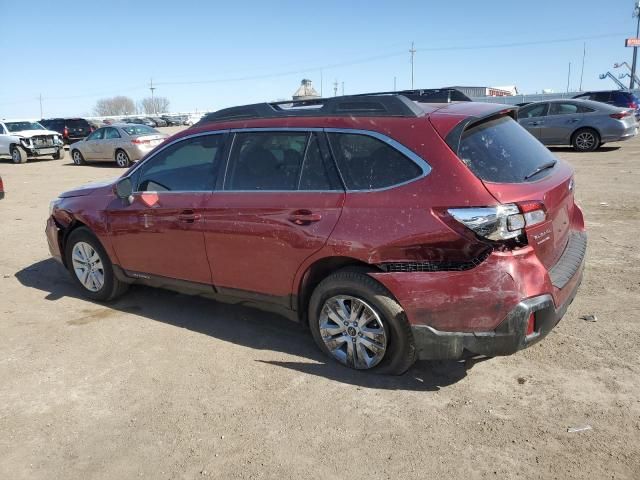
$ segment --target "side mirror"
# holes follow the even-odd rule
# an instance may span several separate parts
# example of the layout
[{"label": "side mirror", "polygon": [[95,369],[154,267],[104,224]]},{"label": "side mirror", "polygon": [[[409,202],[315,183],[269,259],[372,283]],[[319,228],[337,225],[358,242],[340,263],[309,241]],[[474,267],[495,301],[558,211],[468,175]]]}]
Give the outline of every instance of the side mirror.
[{"label": "side mirror", "polygon": [[118,180],[115,185],[115,192],[118,198],[125,200],[131,203],[131,198],[133,191],[133,187],[131,179],[129,177],[125,177]]}]

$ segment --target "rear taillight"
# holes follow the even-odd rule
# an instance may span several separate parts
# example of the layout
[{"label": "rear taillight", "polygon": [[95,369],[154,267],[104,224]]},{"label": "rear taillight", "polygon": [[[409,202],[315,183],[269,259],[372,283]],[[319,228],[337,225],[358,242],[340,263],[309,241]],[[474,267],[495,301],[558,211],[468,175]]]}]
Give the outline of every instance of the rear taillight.
[{"label": "rear taillight", "polygon": [[629,108],[636,109],[638,108],[638,104],[634,101],[632,101],[628,106]]},{"label": "rear taillight", "polygon": [[629,111],[622,111],[624,112],[619,112],[610,114],[609,116],[612,118],[618,119],[622,119],[627,117],[631,115],[631,112]]},{"label": "rear taillight", "polygon": [[68,128],[65,125],[63,132],[63,136],[66,138],[68,138],[69,134]]},{"label": "rear taillight", "polygon": [[144,139],[135,138],[130,142],[137,145],[150,144],[151,142],[150,140]]},{"label": "rear taillight", "polygon": [[528,320],[526,336],[534,335],[535,331],[535,313],[531,313]]},{"label": "rear taillight", "polygon": [[91,133],[93,133],[95,129],[94,127],[90,126],[89,128]]},{"label": "rear taillight", "polygon": [[448,213],[456,220],[483,238],[494,241],[502,241],[516,239],[525,241],[524,229],[541,223],[546,220],[546,213],[543,203],[536,201],[513,204],[507,204],[490,207],[448,209]]},{"label": "rear taillight", "polygon": [[0,178],[0,192],[4,192],[4,187],[3,182],[1,176]]}]

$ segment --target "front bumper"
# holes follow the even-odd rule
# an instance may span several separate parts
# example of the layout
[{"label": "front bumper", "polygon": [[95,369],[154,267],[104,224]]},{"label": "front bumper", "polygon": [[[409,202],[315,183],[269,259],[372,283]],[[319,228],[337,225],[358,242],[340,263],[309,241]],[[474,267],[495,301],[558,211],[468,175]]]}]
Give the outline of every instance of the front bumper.
[{"label": "front bumper", "polygon": [[52,257],[60,263],[64,263],[62,257],[60,239],[60,234],[61,230],[56,223],[53,217],[49,217],[46,224],[45,232],[50,253]]},{"label": "front bumper", "polygon": [[27,153],[29,157],[49,156],[56,154],[63,149],[63,145],[62,144],[58,145],[42,147],[27,147]]}]

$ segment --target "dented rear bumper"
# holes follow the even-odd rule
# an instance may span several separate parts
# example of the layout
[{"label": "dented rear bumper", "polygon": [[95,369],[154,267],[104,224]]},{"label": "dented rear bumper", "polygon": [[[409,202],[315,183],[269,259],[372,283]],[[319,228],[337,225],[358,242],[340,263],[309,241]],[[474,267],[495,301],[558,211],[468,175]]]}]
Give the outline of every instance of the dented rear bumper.
[{"label": "dented rear bumper", "polygon": [[[370,274],[388,288],[404,309],[411,326],[420,359],[460,358],[464,351],[490,356],[508,355],[533,344],[545,337],[560,320],[575,297],[582,279],[586,246],[586,233],[575,231],[576,238],[570,241],[557,265],[561,265],[560,273],[566,274],[559,283],[559,268],[549,270],[541,263],[532,248],[527,247],[513,252],[494,252],[480,265],[467,271],[418,273],[376,273]],[[533,312],[535,319],[534,332],[527,336],[528,319]]]}]

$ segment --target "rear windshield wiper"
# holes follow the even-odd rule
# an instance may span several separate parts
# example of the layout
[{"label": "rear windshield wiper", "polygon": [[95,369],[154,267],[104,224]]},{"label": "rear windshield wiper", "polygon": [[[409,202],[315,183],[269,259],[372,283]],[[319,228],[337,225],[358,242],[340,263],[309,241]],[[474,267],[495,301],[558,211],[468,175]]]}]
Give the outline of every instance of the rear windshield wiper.
[{"label": "rear windshield wiper", "polygon": [[548,162],[541,165],[536,168],[535,170],[524,177],[524,180],[527,180],[534,176],[543,171],[554,167],[557,162],[558,161],[554,160],[549,162]]}]

